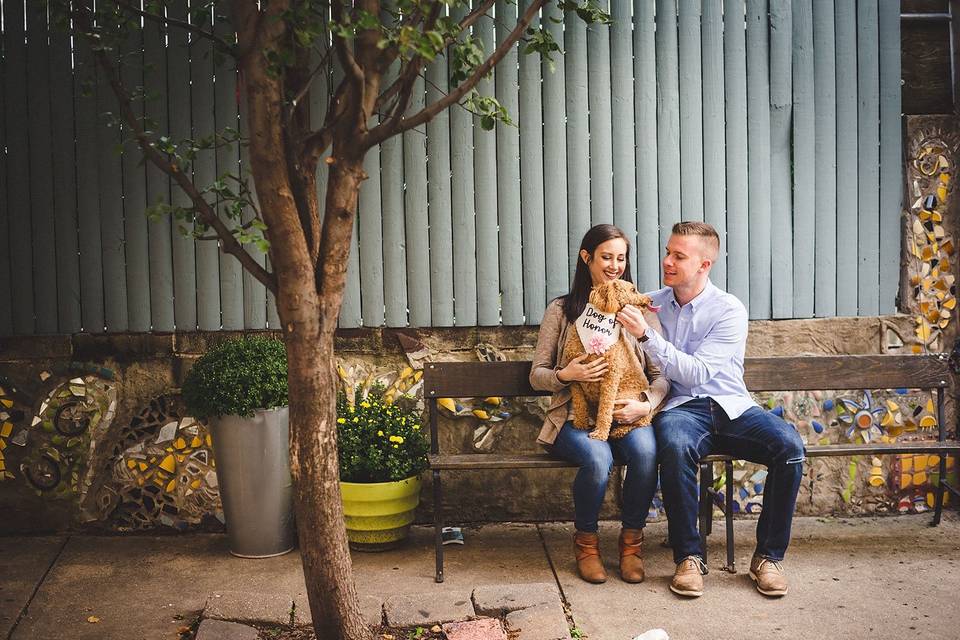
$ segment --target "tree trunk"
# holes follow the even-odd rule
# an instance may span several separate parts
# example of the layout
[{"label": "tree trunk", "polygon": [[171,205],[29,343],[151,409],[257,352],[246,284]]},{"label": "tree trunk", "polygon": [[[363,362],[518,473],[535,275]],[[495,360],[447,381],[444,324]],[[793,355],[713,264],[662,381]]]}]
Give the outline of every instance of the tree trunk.
[{"label": "tree trunk", "polygon": [[291,431],[291,464],[295,488],[298,537],[314,628],[319,639],[365,640],[373,638],[360,613],[345,528],[339,482],[335,411],[338,386],[334,362],[334,337],[345,280],[346,260],[338,263],[330,256],[347,254],[360,183],[364,176],[361,168],[331,170],[327,201],[328,213],[324,225],[332,241],[331,251],[320,256],[324,281],[330,285],[321,297],[318,293],[314,277],[289,280],[279,274],[281,315],[287,349]]}]

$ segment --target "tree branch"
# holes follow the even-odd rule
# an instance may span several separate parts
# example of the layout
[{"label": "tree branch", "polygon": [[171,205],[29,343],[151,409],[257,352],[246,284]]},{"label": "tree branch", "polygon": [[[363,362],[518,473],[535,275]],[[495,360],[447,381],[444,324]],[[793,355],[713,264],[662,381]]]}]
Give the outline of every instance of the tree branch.
[{"label": "tree branch", "polygon": [[[459,24],[459,32],[458,36],[468,29],[495,4],[495,0],[486,0],[483,4],[464,17]],[[379,96],[375,105],[375,110],[382,110],[388,100],[400,90],[400,81],[398,77],[398,80],[394,82],[385,90]],[[445,47],[449,47],[455,42],[456,38],[450,37],[445,43]]]},{"label": "tree branch", "polygon": [[220,37],[197,26],[185,21],[151,13],[143,10],[130,4],[128,0],[118,0],[117,5],[126,12],[149,20],[170,26],[175,26],[183,29],[212,41],[224,52],[236,58],[237,52],[236,47]]},{"label": "tree branch", "polygon": [[361,148],[365,150],[379,144],[391,136],[413,128],[429,121],[436,115],[463,97],[505,56],[521,37],[530,23],[538,13],[546,0],[533,0],[527,10],[518,21],[515,27],[487,59],[474,71],[472,75],[447,95],[408,118],[393,118],[380,124],[368,133],[361,142]]},{"label": "tree branch", "polygon": [[[146,158],[175,181],[190,199],[200,216],[202,222],[215,230],[223,243],[222,250],[237,257],[242,266],[246,269],[272,293],[277,294],[277,283],[273,274],[265,270],[243,247],[233,236],[231,231],[216,214],[193,183],[177,166],[162,155],[151,143],[131,106],[131,100],[114,67],[102,49],[91,46],[98,65],[107,74],[112,89],[118,101],[124,122],[131,128],[138,143]],[[86,34],[91,32],[89,7],[77,5],[81,7],[72,12],[74,17],[82,27],[82,32]],[[86,36],[88,47],[92,44]]]},{"label": "tree branch", "polygon": [[[361,69],[345,39],[333,33],[333,41],[336,52],[346,74],[356,85],[358,91],[362,91],[364,76],[363,70]],[[342,24],[343,12],[343,0],[333,0],[331,3],[333,20],[338,23]]]}]

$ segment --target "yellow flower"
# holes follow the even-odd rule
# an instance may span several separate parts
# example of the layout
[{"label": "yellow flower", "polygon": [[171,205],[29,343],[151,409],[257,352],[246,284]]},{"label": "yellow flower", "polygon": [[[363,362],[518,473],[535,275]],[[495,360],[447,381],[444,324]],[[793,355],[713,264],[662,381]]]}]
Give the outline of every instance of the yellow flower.
[{"label": "yellow flower", "polygon": [[366,401],[362,401],[359,405],[363,408],[370,408],[370,403]]},{"label": "yellow flower", "polygon": [[418,430],[420,429],[420,425],[416,424],[415,423],[412,427],[413,430]]},{"label": "yellow flower", "polygon": [[347,421],[344,418],[340,417],[341,418],[337,418],[337,423],[339,424],[343,424]]},{"label": "yellow flower", "polygon": [[383,435],[384,437],[384,432],[382,430],[378,430],[377,435],[382,437]]},{"label": "yellow flower", "polygon": [[398,444],[394,444],[393,447],[394,448],[396,449],[400,447],[399,446]]}]

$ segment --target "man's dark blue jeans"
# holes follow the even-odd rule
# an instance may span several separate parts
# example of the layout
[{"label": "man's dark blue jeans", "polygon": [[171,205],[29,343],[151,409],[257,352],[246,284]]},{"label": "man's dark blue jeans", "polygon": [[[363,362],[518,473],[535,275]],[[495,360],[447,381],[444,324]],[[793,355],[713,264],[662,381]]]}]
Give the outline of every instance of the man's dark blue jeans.
[{"label": "man's dark blue jeans", "polygon": [[703,557],[704,553],[697,528],[698,500],[697,474],[701,457],[714,453],[731,455],[737,458],[766,465],[768,469],[764,490],[762,510],[756,530],[757,540],[756,554],[774,561],[782,560],[789,543],[792,518],[803,473],[804,449],[803,442],[795,429],[773,414],[753,406],[736,419],[730,420],[720,405],[710,398],[697,398],[655,416],[654,423],[660,467],[660,482],[668,523],[669,540],[677,563],[689,556]]}]

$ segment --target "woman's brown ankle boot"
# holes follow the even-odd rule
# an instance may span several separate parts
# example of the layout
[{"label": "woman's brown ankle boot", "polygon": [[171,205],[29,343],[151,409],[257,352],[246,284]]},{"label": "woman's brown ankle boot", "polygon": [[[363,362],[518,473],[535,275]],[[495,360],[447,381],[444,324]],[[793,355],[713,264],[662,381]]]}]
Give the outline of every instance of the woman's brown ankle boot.
[{"label": "woman's brown ankle boot", "polygon": [[643,529],[633,529],[625,528],[621,530],[619,541],[620,567],[621,578],[627,583],[638,583],[643,581],[645,576],[642,551]]},{"label": "woman's brown ankle boot", "polygon": [[599,537],[597,533],[578,532],[575,533],[574,540],[576,551],[577,566],[580,577],[584,580],[591,583],[603,583],[607,579],[599,549]]}]

